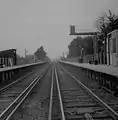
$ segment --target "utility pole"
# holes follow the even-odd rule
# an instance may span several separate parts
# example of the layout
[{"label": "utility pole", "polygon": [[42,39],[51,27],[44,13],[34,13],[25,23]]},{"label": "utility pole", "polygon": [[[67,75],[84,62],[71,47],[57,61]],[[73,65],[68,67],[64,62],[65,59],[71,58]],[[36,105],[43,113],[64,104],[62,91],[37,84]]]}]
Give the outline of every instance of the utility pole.
[{"label": "utility pole", "polygon": [[27,52],[28,52],[26,48],[25,49],[25,58],[26,60]]},{"label": "utility pole", "polygon": [[63,59],[64,57],[64,51],[63,53]]}]

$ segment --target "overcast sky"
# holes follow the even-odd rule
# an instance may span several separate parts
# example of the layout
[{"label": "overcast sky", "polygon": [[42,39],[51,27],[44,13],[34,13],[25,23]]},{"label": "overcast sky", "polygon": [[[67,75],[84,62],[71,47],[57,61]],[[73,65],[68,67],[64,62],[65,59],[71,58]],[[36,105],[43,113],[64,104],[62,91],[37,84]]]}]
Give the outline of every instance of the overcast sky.
[{"label": "overcast sky", "polygon": [[68,51],[68,47],[67,47],[69,43],[72,39],[73,38],[69,36],[69,25],[71,24],[75,24],[79,30],[84,30],[86,29],[95,30],[95,21],[98,16],[102,15],[103,12],[107,12],[108,10],[109,9],[118,14],[118,0],[0,0],[0,50],[12,48],[16,48],[18,52],[20,55],[24,55],[24,51],[25,47],[27,49],[29,54],[35,52],[37,48],[38,48],[42,45],[43,45],[49,56],[52,58],[62,55],[63,50],[64,52]]}]

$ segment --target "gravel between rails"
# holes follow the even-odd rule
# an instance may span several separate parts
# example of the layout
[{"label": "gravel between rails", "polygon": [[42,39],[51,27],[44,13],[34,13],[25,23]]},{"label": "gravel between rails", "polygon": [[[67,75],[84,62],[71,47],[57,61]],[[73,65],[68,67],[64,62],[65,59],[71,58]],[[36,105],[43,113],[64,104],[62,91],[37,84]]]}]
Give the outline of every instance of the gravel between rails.
[{"label": "gravel between rails", "polygon": [[52,69],[50,68],[48,72],[44,77],[36,86],[33,90],[32,92],[24,102],[19,108],[16,112],[11,119],[12,120],[47,120],[48,116],[49,105],[50,95],[49,97],[50,93],[50,89]]},{"label": "gravel between rails", "polygon": [[96,81],[89,79],[85,73],[86,72],[84,72],[79,68],[71,66],[59,64],[58,66],[63,67],[67,70],[78,79],[83,83],[93,92],[99,97],[101,98],[99,99],[102,99],[105,103],[109,104],[110,103],[114,103],[114,105],[112,106],[118,107],[118,97],[114,97],[111,93],[109,93],[102,89]]}]

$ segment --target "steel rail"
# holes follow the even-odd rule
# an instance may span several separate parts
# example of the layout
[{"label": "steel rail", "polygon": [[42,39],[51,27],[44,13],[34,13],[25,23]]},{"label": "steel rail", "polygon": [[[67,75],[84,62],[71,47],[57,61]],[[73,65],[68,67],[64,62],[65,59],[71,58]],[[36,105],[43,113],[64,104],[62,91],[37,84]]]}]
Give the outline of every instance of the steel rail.
[{"label": "steel rail", "polygon": [[99,105],[100,103],[108,112],[114,119],[114,120],[118,120],[118,113],[115,111],[102,100],[97,96],[90,90],[88,89],[90,88],[88,88],[74,76],[68,71],[67,70],[63,68],[64,71],[69,75],[79,84],[86,90],[86,92],[90,94],[92,98],[93,97],[98,103],[99,101]]},{"label": "steel rail", "polygon": [[56,67],[54,72],[55,72],[56,81],[58,92],[59,99],[61,112],[62,118],[62,120],[66,120],[65,116],[64,111],[62,100],[61,93],[59,85],[59,81],[56,69]]},{"label": "steel rail", "polygon": [[13,110],[6,119],[6,120],[10,120],[10,119],[15,112],[18,108],[23,102],[27,97],[35,86],[37,84],[44,74],[45,73],[41,74],[40,78],[37,78],[36,82],[35,80],[33,84],[34,85],[29,86],[32,88],[29,88],[29,90],[23,98]]},{"label": "steel rail", "polygon": [[[37,77],[32,81],[30,85],[29,84],[27,88],[26,86],[26,89],[12,102],[0,115],[0,120],[10,120],[11,117],[18,108],[23,102],[29,94],[34,87],[36,85],[46,72],[48,70],[46,70],[43,72]],[[10,110],[11,109],[13,110]]]},{"label": "steel rail", "polygon": [[54,79],[54,67],[52,70],[52,80],[51,85],[50,98],[49,109],[48,120],[52,120],[52,108],[53,96],[53,91]]}]

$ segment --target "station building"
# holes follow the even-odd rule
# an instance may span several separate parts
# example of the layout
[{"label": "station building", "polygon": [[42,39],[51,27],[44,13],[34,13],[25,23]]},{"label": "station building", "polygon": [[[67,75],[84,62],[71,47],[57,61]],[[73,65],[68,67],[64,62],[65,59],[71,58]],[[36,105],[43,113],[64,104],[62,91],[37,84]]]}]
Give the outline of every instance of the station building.
[{"label": "station building", "polygon": [[107,35],[107,65],[111,65],[115,66],[118,65],[118,30],[115,30],[111,32]]},{"label": "station building", "polygon": [[0,51],[0,67],[13,66],[17,64],[16,51],[16,49],[8,49],[10,50],[6,50]]}]

